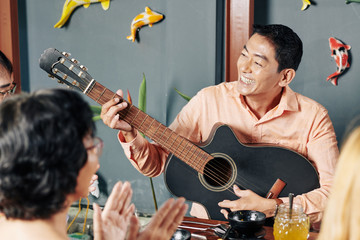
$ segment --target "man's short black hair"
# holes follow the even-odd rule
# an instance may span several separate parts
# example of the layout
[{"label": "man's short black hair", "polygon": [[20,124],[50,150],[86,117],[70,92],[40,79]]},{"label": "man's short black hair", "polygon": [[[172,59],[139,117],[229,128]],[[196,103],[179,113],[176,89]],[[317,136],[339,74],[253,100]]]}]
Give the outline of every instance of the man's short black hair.
[{"label": "man's short black hair", "polygon": [[26,93],[19,94],[2,102],[0,106],[0,212],[4,213],[7,218],[24,219],[47,219],[64,208],[66,196],[75,191],[78,173],[87,161],[87,152],[83,143],[83,138],[89,134],[94,135],[95,126],[92,120],[92,111],[88,105],[76,91],[61,89],[54,89],[52,90],[40,90],[30,94]]},{"label": "man's short black hair", "polygon": [[286,26],[279,24],[275,24],[271,25],[253,25],[253,34],[258,34],[265,37],[274,45],[275,49],[275,57],[279,64],[278,71],[279,72],[284,69],[289,68],[297,70],[302,58],[303,50],[303,45],[301,40],[297,34],[290,28]]}]

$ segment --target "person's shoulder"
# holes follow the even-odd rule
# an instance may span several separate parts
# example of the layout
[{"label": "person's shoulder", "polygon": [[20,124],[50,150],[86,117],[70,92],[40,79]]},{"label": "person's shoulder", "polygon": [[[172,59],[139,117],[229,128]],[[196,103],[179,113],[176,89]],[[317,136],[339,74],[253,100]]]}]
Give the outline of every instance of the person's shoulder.
[{"label": "person's shoulder", "polygon": [[216,85],[209,86],[202,89],[198,92],[201,95],[212,95],[220,93],[228,92],[232,92],[235,88],[236,82],[223,82]]},{"label": "person's shoulder", "polygon": [[326,113],[328,112],[326,108],[321,104],[315,100],[311,98],[301,94],[297,92],[294,92],[301,108],[304,109],[311,109],[315,111]]}]

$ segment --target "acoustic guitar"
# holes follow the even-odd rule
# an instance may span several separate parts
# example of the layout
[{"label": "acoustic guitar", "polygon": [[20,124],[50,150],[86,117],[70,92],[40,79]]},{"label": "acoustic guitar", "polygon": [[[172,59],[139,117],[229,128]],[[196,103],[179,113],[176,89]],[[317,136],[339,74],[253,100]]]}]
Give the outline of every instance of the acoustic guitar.
[{"label": "acoustic guitar", "polygon": [[[166,186],[173,195],[184,197],[188,200],[202,204],[206,209],[211,219],[224,220],[223,216],[220,212],[220,207],[216,204],[225,199],[234,200],[238,198],[233,191],[232,187],[235,183],[242,189],[249,189],[261,196],[265,197],[270,189],[278,178],[287,183],[278,196],[285,197],[290,193],[297,195],[305,193],[320,187],[318,174],[315,168],[306,158],[291,150],[279,147],[269,146],[245,145],[239,142],[231,128],[226,125],[215,125],[208,140],[199,146],[194,144],[143,112],[133,105],[128,103],[128,107],[119,112],[120,118],[125,121],[170,152],[164,174]],[[49,47],[40,57],[40,67],[53,77],[72,88],[80,91],[101,105],[116,97],[121,101],[125,100],[93,79],[84,66],[80,66],[76,60],[69,58],[70,54]]]}]

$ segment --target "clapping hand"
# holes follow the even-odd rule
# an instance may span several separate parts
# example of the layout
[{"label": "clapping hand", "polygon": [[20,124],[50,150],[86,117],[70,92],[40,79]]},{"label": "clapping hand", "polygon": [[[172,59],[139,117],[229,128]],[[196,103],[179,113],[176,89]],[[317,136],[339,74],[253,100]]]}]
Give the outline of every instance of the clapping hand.
[{"label": "clapping hand", "polygon": [[98,205],[94,203],[94,214],[93,218],[94,224],[94,240],[121,240],[125,239],[125,238],[130,221],[135,209],[135,205],[131,204],[132,190],[129,182],[122,183],[118,182],[114,187],[102,212]]},{"label": "clapping hand", "polygon": [[138,219],[134,215],[131,219],[131,223],[129,229],[128,239],[131,240],[169,240],[174,233],[177,228],[180,224],[189,206],[185,204],[185,198],[180,198],[176,200],[172,199],[167,200],[164,204],[153,217],[150,222],[143,231],[139,232],[139,228],[140,228]]}]

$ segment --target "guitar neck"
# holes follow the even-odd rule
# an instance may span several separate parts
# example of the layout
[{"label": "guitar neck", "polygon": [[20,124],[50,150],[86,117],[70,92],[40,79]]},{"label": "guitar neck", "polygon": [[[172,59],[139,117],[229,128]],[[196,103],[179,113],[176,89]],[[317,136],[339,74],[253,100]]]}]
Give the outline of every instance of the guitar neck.
[{"label": "guitar neck", "polygon": [[165,126],[136,107],[125,100],[120,96],[105,87],[96,81],[95,83],[85,94],[101,105],[116,97],[120,99],[120,103],[124,101],[128,103],[128,107],[125,109],[119,112],[120,118],[145,135],[162,146],[166,150],[170,152],[190,166],[198,172],[203,173],[205,164],[213,157],[189,141]]}]

